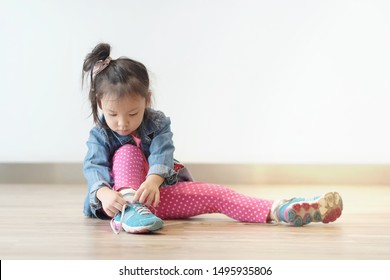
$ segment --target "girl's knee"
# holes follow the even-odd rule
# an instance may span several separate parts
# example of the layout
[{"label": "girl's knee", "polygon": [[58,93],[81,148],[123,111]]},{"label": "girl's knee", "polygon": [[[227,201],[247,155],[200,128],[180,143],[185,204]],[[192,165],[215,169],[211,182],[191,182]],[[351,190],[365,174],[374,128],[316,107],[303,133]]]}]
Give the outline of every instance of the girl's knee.
[{"label": "girl's knee", "polygon": [[117,155],[125,154],[134,153],[139,150],[139,148],[133,145],[129,144],[126,144],[122,146],[118,149],[117,150],[114,154],[114,156]]},{"label": "girl's knee", "polygon": [[114,153],[113,160],[113,164],[115,164],[116,160],[126,159],[134,158],[132,159],[142,158],[142,151],[137,147],[133,145],[129,144],[126,144],[122,146]]}]

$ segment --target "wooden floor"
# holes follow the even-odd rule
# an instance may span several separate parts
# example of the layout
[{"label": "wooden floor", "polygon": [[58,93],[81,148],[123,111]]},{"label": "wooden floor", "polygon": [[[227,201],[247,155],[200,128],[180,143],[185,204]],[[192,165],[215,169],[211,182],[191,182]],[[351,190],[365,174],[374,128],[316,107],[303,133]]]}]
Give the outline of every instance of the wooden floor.
[{"label": "wooden floor", "polygon": [[249,259],[278,260],[302,259],[329,260],[335,259],[368,260],[390,259],[390,186],[323,186],[319,185],[287,186],[274,185],[270,186],[231,186],[231,188],[250,195],[269,199],[286,198],[293,196],[312,196],[329,191],[338,191],[344,199],[344,213],[337,222],[330,224],[311,224],[304,227],[294,227],[283,225],[269,225],[238,223],[220,214],[203,215],[186,220],[176,220],[166,221],[164,229],[154,234],[135,235],[123,233],[116,235],[112,232],[107,221],[84,218],[82,212],[82,205],[86,189],[85,185],[28,185],[8,184],[0,186],[0,219],[1,223],[0,240],[0,259],[5,260],[35,259],[76,260],[124,259],[207,260]]}]

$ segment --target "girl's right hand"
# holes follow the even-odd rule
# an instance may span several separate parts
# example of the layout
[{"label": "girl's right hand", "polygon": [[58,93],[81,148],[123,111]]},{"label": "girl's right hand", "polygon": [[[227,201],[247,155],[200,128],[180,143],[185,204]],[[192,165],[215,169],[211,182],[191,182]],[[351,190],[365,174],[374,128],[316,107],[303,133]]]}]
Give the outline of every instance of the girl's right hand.
[{"label": "girl's right hand", "polygon": [[127,204],[127,202],[122,196],[120,193],[107,187],[103,187],[98,190],[96,194],[97,198],[101,201],[103,210],[104,210],[107,215],[112,218],[113,217],[119,212],[123,210],[122,209],[123,205]]}]

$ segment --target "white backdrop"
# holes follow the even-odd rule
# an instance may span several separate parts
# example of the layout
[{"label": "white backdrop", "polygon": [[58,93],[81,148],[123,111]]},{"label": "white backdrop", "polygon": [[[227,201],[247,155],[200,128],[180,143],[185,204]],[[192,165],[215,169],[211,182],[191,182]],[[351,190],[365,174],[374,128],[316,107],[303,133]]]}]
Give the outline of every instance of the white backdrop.
[{"label": "white backdrop", "polygon": [[85,142],[92,124],[86,92],[81,90],[81,69],[84,57],[99,41],[112,44],[112,57],[127,56],[143,62],[150,70],[155,98],[154,107],[162,110],[171,117],[177,158],[185,162],[203,163],[390,163],[390,0],[345,1],[301,1],[197,0],[137,1],[121,0],[45,1],[0,0],[0,101],[1,107],[0,162],[82,162],[86,149]]}]

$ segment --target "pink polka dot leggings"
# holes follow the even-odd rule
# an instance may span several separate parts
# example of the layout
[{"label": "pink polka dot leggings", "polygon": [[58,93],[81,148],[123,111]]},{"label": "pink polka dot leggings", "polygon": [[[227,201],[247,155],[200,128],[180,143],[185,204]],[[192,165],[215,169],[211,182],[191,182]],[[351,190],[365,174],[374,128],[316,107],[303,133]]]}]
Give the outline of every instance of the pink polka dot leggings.
[{"label": "pink polka dot leggings", "polygon": [[[160,188],[160,203],[155,209],[151,209],[156,215],[162,219],[171,219],[188,218],[202,214],[213,213],[220,213],[241,222],[245,222],[266,223],[273,201],[251,197],[237,192],[222,185],[199,182],[177,182],[176,184],[163,187]],[[112,173],[115,184],[113,189],[118,190],[125,188],[130,188],[137,190],[144,181],[146,177],[148,169],[148,164],[142,152],[139,147],[133,145],[127,144],[118,149],[113,158],[113,166]]]}]

